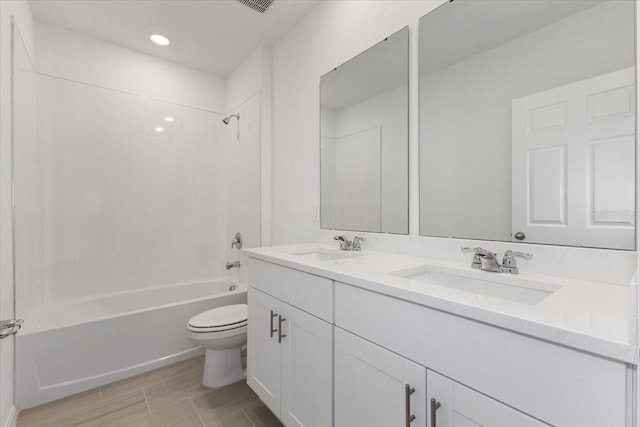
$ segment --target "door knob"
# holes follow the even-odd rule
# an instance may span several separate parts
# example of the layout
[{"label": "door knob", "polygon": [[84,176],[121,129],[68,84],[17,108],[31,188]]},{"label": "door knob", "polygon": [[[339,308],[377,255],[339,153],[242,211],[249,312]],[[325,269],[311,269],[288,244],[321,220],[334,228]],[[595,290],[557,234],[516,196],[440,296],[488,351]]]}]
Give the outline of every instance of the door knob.
[{"label": "door knob", "polygon": [[514,234],[514,238],[520,241],[525,240],[526,236],[525,233],[521,232],[517,232]]}]

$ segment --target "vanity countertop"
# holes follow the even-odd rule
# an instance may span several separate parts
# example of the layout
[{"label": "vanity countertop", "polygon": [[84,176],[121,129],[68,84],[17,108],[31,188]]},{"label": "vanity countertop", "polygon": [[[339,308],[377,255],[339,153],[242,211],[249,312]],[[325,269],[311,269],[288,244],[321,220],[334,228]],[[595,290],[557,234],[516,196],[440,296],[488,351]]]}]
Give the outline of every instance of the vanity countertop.
[{"label": "vanity countertop", "polygon": [[[620,361],[636,364],[636,350],[632,343],[632,325],[635,321],[634,309],[635,285],[628,286],[523,273],[516,275],[486,272],[470,268],[469,264],[462,264],[420,257],[373,251],[351,252],[339,251],[333,246],[312,243],[308,244],[270,247],[243,250],[247,256],[334,280],[467,318]],[[417,271],[426,266],[434,272],[455,273],[468,278],[511,285],[523,281],[534,281],[540,285],[559,288],[537,303],[523,303],[398,276],[392,273]],[[350,256],[331,260],[318,260],[311,256],[302,256],[298,254],[311,251]]]}]

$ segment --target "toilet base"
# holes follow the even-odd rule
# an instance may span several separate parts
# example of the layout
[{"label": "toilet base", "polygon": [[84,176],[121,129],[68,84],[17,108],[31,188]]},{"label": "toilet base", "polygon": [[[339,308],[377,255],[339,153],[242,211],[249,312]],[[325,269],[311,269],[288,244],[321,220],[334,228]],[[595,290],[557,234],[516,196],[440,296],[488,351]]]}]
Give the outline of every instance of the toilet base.
[{"label": "toilet base", "polygon": [[241,352],[240,347],[230,349],[218,350],[206,349],[205,356],[203,383],[204,387],[215,388],[230,384],[245,378],[246,374],[242,367]]}]

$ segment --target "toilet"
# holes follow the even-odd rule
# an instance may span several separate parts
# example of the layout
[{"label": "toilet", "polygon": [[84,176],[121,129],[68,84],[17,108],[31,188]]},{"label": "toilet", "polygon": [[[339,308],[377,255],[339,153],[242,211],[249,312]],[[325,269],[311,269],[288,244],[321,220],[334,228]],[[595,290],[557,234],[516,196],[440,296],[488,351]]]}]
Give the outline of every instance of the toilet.
[{"label": "toilet", "polygon": [[241,354],[242,348],[246,346],[247,338],[247,304],[236,304],[217,308],[203,312],[191,318],[188,323],[188,337],[192,344],[203,347],[205,351],[205,361],[203,383],[204,387],[220,387],[243,379],[246,375],[242,367]]}]

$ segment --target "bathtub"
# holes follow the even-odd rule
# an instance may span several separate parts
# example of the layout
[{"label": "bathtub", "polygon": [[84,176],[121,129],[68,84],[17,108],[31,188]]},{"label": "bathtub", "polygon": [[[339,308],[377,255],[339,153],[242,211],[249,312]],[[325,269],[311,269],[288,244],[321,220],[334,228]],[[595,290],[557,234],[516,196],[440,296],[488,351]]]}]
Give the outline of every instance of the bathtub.
[{"label": "bathtub", "polygon": [[[25,325],[17,337],[17,370],[19,378],[17,392],[20,408],[24,409],[202,354],[203,350],[192,345],[187,338],[186,327],[189,318],[205,310],[231,304],[246,303],[247,284],[220,281],[167,286],[131,292],[125,292],[92,299],[77,300],[71,303],[52,305],[30,316],[25,314]],[[237,287],[230,291],[232,285]]]}]

